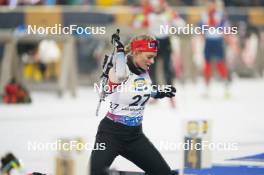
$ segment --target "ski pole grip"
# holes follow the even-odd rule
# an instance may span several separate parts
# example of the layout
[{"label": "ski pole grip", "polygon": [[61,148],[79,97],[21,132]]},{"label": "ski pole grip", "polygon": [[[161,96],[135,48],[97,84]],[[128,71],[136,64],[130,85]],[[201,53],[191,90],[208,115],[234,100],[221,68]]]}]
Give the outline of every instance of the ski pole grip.
[{"label": "ski pole grip", "polygon": [[115,41],[116,42],[120,40],[119,32],[120,34],[120,29],[118,29],[117,28],[116,33],[113,34],[111,39],[111,43],[115,45]]}]

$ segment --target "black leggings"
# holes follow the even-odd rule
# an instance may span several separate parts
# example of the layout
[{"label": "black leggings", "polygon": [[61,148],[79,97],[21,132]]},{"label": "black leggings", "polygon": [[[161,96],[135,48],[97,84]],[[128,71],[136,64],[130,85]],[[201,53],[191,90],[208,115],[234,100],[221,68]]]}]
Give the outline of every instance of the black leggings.
[{"label": "black leggings", "polygon": [[102,131],[102,125],[108,124],[117,126],[117,128],[126,128],[131,129],[135,127],[121,126],[122,124],[112,122],[112,121],[106,118],[101,121],[96,138],[96,143],[105,143],[106,149],[104,150],[93,150],[91,157],[91,175],[107,175],[108,169],[116,157],[120,155],[129,160],[146,172],[149,175],[170,175],[171,173],[170,168],[156,148],[154,146],[142,132],[133,132],[135,133],[129,131],[125,133],[122,129],[120,130],[119,134]]}]

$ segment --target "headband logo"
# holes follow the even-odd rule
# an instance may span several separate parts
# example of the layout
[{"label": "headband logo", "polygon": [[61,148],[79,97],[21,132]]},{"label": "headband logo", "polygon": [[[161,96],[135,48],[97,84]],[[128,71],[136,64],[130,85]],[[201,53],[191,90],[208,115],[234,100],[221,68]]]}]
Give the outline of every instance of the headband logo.
[{"label": "headband logo", "polygon": [[131,44],[132,52],[138,51],[145,52],[157,52],[158,46],[158,42],[155,40],[151,41],[145,40],[136,40],[138,41],[133,41]]},{"label": "headband logo", "polygon": [[149,48],[157,48],[157,46],[156,42],[149,42],[148,45],[149,43]]}]

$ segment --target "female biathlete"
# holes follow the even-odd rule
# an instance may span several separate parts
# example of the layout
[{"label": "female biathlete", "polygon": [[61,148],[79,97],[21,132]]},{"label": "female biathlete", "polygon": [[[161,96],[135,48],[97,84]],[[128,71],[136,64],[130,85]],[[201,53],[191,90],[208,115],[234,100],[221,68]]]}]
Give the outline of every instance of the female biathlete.
[{"label": "female biathlete", "polygon": [[[156,88],[152,88],[148,71],[151,65],[154,64],[154,59],[157,55],[158,47],[158,43],[155,38],[147,35],[141,35],[132,39],[128,46],[124,47],[119,38],[115,39],[116,45],[116,52],[114,56],[114,64],[109,73],[109,78],[108,85],[112,91],[109,111],[99,124],[95,144],[105,143],[105,150],[93,150],[91,156],[91,175],[103,175],[108,174],[108,169],[116,157],[120,155],[129,160],[146,172],[149,175],[167,175],[171,174],[170,168],[159,152],[143,133],[142,128],[143,113],[146,104],[150,97],[157,98],[162,98],[166,97],[171,98],[175,96],[176,89],[170,85],[162,90]],[[122,86],[122,88],[117,87]]]}]

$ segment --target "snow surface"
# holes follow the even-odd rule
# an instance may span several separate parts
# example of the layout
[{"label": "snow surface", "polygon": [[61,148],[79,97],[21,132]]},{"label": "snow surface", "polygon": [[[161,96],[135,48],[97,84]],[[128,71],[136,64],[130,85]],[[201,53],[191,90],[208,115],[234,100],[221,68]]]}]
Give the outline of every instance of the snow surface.
[{"label": "snow surface", "polygon": [[[178,150],[173,148],[173,144],[182,142],[183,138],[183,121],[189,119],[209,119],[212,123],[212,142],[217,143],[237,143],[238,150],[228,151],[224,151],[216,150],[212,152],[212,159],[213,163],[224,163],[226,159],[239,157],[256,154],[264,152],[264,79],[235,79],[230,87],[231,98],[227,99],[224,96],[224,86],[219,82],[213,82],[209,92],[209,98],[201,97],[205,90],[201,80],[196,84],[176,84],[177,92],[176,101],[177,109],[171,109],[168,98],[161,100],[157,103],[147,105],[143,122],[143,129],[145,133],[161,152],[164,157],[173,169],[180,168],[182,164],[182,150]],[[81,137],[88,143],[93,144],[98,124],[107,110],[107,103],[103,103],[101,108],[99,117],[95,117],[95,111],[98,101],[98,96],[94,91],[92,87],[79,87],[77,98],[71,98],[67,93],[64,97],[60,98],[54,93],[42,92],[32,92],[33,103],[29,105],[0,105],[0,158],[9,151],[13,152],[15,155],[21,159],[28,172],[36,171],[54,174],[55,170],[55,163],[56,151],[36,151],[28,150],[28,142],[39,142],[43,143],[54,142],[59,138],[64,138]],[[122,157],[118,157],[111,166],[114,168],[124,170],[140,171],[140,169]],[[162,142],[171,143],[172,147],[170,150],[159,146]],[[88,162],[90,151],[83,152],[86,161]]]}]

